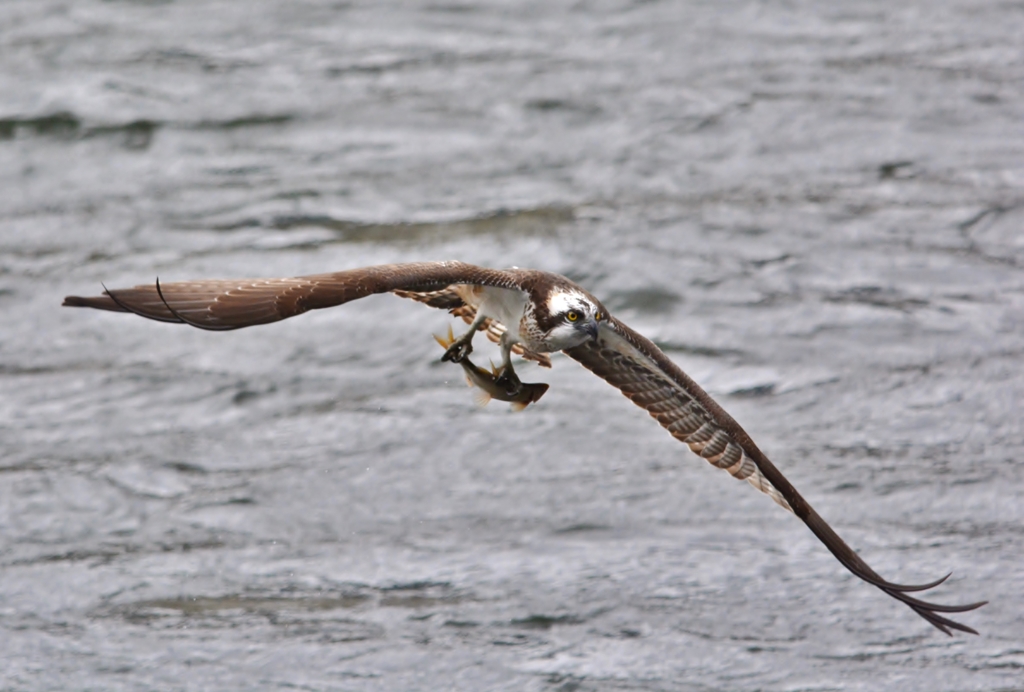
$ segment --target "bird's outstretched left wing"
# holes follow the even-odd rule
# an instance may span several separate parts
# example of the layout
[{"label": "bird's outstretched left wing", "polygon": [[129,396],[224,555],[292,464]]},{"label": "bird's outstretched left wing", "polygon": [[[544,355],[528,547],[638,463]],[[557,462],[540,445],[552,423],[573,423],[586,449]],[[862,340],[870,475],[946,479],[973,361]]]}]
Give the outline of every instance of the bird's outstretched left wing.
[{"label": "bird's outstretched left wing", "polygon": [[985,602],[956,606],[948,606],[925,602],[908,594],[941,585],[945,577],[932,583],[912,586],[900,585],[884,580],[845,543],[761,451],[737,422],[653,343],[614,319],[601,322],[597,340],[566,350],[566,354],[620,390],[626,397],[645,410],[669,432],[715,466],[723,468],[736,477],[746,480],[798,516],[850,572],[907,605],[930,623],[947,634],[953,629],[976,634],[974,629],[939,614],[965,612],[981,607]]},{"label": "bird's outstretched left wing", "polygon": [[[477,285],[516,288],[512,273],[453,261],[380,265],[338,272],[298,277],[251,279],[219,279],[147,284],[125,289],[107,289],[102,296],[89,297],[67,296],[63,305],[133,313],[153,320],[189,325],[206,330],[223,331],[276,322],[311,310],[335,306],[374,294],[390,292],[435,307],[445,309],[471,324],[477,311],[462,300],[456,286]],[[478,328],[497,344],[507,327],[489,317]],[[517,354],[550,369],[551,363],[549,355],[526,350],[519,343],[511,348]]]},{"label": "bird's outstretched left wing", "polygon": [[64,301],[64,306],[85,307],[121,312],[128,312],[159,321],[187,324],[202,329],[218,331],[230,330],[279,321],[311,310],[335,306],[374,294],[396,291],[428,292],[440,290],[452,285],[465,284],[517,289],[514,273],[452,261],[380,265],[332,273],[288,278],[201,280],[137,286],[129,289],[105,290],[105,295],[93,297],[67,296]]}]

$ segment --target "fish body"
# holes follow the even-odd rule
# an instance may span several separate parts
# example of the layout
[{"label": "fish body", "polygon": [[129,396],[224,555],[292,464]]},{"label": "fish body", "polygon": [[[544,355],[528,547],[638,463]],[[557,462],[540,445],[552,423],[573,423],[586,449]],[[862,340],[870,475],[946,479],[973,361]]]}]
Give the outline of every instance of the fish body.
[{"label": "fish body", "polygon": [[[543,383],[521,383],[518,391],[509,392],[499,380],[504,368],[496,368],[492,362],[490,371],[473,364],[467,356],[460,360],[468,385],[475,388],[474,399],[479,406],[484,406],[493,399],[510,403],[513,411],[522,411],[531,403],[538,401],[548,389],[550,385]],[[435,340],[446,349],[456,340],[452,329],[449,325],[447,337],[434,335]]]}]

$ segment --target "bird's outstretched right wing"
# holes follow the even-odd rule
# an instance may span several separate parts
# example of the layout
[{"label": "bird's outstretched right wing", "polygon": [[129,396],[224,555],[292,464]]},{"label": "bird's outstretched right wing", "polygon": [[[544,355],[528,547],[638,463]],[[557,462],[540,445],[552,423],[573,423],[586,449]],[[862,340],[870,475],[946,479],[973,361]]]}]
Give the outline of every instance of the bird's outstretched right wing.
[{"label": "bird's outstretched right wing", "polygon": [[798,516],[850,572],[905,604],[934,626],[947,634],[953,629],[976,634],[975,630],[939,614],[966,612],[982,606],[985,602],[954,606],[935,604],[915,598],[910,593],[929,589],[942,583],[946,577],[928,584],[909,586],[885,581],[843,541],[754,443],[740,425],[653,343],[615,319],[610,318],[600,323],[598,339],[567,350],[566,354],[620,390],[626,397],[645,410],[666,430],[712,464],[726,470],[734,476],[746,480]]}]

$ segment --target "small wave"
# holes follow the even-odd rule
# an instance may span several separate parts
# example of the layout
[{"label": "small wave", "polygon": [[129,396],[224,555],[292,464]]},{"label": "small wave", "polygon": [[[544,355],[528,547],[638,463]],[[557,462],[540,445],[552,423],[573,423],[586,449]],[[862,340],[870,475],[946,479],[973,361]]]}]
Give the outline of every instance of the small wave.
[{"label": "small wave", "polygon": [[275,215],[264,218],[245,217],[204,227],[220,231],[234,231],[244,229],[261,228],[283,231],[315,228],[331,230],[336,236],[323,242],[417,242],[441,242],[463,237],[513,234],[519,236],[552,234],[560,226],[575,220],[574,210],[565,206],[545,206],[530,209],[514,210],[503,209],[467,218],[442,221],[416,222],[372,223],[354,221],[323,214],[291,214]]}]

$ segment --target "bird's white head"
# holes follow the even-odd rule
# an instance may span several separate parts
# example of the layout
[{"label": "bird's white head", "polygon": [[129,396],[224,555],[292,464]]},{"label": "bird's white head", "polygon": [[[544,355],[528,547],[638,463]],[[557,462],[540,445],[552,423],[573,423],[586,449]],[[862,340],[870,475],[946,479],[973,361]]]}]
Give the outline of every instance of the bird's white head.
[{"label": "bird's white head", "polygon": [[597,338],[599,322],[608,318],[601,304],[584,292],[575,289],[558,287],[551,291],[544,302],[544,315],[538,315],[538,324],[545,332],[545,341],[549,350],[554,351],[571,348]]}]

